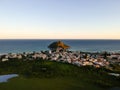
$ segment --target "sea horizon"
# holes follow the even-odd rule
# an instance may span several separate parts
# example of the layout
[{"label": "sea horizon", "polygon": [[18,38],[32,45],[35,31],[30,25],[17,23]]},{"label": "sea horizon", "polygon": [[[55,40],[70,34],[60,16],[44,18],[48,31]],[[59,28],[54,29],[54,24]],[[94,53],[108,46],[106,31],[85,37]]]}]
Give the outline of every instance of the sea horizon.
[{"label": "sea horizon", "polygon": [[32,38],[28,39],[19,39],[21,38],[16,39],[12,38],[14,39],[0,39],[1,40],[120,40],[120,39],[71,39],[73,38],[67,39],[58,39],[60,38],[56,39],[38,39],[40,38],[36,39]]},{"label": "sea horizon", "polygon": [[60,40],[63,41],[63,42],[71,47],[69,50],[72,51],[77,51],[92,52],[101,52],[105,51],[112,52],[120,52],[120,40],[116,39],[115,40],[111,39],[103,39],[105,40],[101,39],[0,39],[0,54],[5,53],[15,53],[30,52],[36,51],[36,52],[49,50],[48,47],[48,45],[52,43],[53,42]]}]

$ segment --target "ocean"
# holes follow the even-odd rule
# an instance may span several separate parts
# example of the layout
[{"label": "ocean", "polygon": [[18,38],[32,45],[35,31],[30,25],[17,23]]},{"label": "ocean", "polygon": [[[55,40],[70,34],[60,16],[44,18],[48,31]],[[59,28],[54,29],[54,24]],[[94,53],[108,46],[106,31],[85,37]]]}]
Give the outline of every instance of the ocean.
[{"label": "ocean", "polygon": [[[38,52],[42,50],[42,51],[49,50],[48,47],[48,45],[55,41],[58,41],[53,39],[49,40],[45,40],[39,39],[41,40],[0,40],[0,54],[11,53],[18,53],[27,52],[31,52],[35,51]],[[109,52],[120,52],[120,40],[80,40],[76,39],[78,40],[60,40],[62,41],[66,44],[70,46],[71,47],[70,50],[75,51],[96,52],[108,51]]]}]

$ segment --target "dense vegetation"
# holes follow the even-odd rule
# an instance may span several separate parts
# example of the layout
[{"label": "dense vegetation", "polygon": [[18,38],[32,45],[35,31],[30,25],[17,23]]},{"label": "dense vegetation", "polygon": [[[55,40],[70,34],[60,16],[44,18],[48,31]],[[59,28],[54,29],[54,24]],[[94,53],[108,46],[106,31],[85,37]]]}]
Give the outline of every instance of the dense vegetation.
[{"label": "dense vegetation", "polygon": [[[111,71],[104,68],[96,68],[88,66],[82,67],[78,67],[70,64],[50,61],[42,60],[34,60],[30,61],[18,60],[13,59],[15,60],[12,60],[4,62],[0,62],[0,73],[1,75],[4,74],[16,73],[20,75],[20,77],[18,78],[13,79],[9,82],[0,84],[0,88],[2,88],[5,90],[16,90],[16,88],[19,88],[23,90],[30,89],[28,90],[33,90],[40,89],[44,90],[48,88],[52,89],[53,90],[74,90],[72,89],[78,90],[82,90],[80,89],[87,90],[101,90],[113,87],[119,87],[120,85],[120,77],[117,77],[108,75],[108,72],[112,72]],[[13,84],[17,86],[15,89],[13,86],[12,86]],[[31,84],[33,84],[32,87],[34,88],[31,88]],[[6,88],[7,87],[9,88]]]}]

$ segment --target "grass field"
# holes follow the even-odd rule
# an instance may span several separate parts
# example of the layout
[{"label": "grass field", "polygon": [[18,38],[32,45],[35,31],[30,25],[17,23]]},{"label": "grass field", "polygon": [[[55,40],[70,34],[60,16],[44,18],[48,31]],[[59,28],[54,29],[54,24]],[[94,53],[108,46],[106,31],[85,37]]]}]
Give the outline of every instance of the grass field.
[{"label": "grass field", "polygon": [[98,69],[91,67],[78,67],[73,65],[62,63],[47,61],[26,61],[22,62],[15,61],[13,62],[0,63],[0,73],[3,74],[14,73],[18,73],[20,76],[16,78],[11,79],[6,83],[0,83],[0,90],[109,90],[109,88],[116,87],[120,87],[120,78],[118,77],[110,76],[106,73],[107,71],[103,69]]},{"label": "grass field", "polygon": [[15,78],[8,81],[10,82],[5,83],[1,83],[0,86],[0,90],[106,90],[106,88],[95,85],[94,84],[89,82],[88,80],[88,82],[82,79],[83,80],[72,78],[64,78],[66,77],[62,78],[41,78],[43,79],[37,78],[26,78],[18,77],[20,78]]}]

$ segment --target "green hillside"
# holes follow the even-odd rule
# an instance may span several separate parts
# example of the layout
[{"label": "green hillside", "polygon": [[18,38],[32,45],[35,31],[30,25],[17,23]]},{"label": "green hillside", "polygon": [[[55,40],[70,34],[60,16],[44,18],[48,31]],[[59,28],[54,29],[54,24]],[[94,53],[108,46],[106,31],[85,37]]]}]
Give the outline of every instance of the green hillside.
[{"label": "green hillside", "polygon": [[104,68],[96,68],[88,66],[84,67],[78,67],[70,64],[57,62],[41,60],[26,61],[20,60],[12,60],[10,61],[4,62],[0,62],[0,73],[1,75],[6,74],[15,73],[19,74],[19,77],[9,80],[9,82],[5,83],[0,83],[0,90],[105,90],[114,87],[120,87],[120,77],[117,77],[108,75],[108,72],[112,72]]}]

